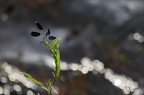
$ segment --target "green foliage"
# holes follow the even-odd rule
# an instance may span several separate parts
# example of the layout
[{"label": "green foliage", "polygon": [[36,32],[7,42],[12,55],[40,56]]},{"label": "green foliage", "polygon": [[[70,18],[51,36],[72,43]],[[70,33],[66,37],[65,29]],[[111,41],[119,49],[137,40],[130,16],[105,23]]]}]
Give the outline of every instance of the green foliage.
[{"label": "green foliage", "polygon": [[30,80],[38,86],[46,90],[47,90],[49,95],[52,95],[52,88],[57,80],[59,79],[60,73],[60,51],[59,53],[60,39],[58,38],[53,41],[51,42],[53,43],[48,43],[48,41],[44,40],[43,41],[43,42],[48,48],[51,53],[52,57],[54,58],[55,66],[54,68],[53,66],[53,70],[55,71],[52,72],[53,76],[54,76],[52,81],[51,82],[50,78],[46,84],[46,86],[45,86],[41,83],[35,79],[30,75],[26,73],[22,72],[22,73],[26,78]]},{"label": "green foliage", "polygon": [[59,53],[60,39],[59,38],[55,39],[50,45],[45,39],[43,42],[48,48],[52,55],[54,59],[55,63],[55,67],[53,67],[54,73],[53,71],[54,78],[55,76],[55,81],[59,78],[60,72],[60,51]]},{"label": "green foliage", "polygon": [[30,75],[26,73],[22,72],[21,72],[26,78],[30,80],[38,86],[46,90],[48,89],[41,83],[35,79]]}]

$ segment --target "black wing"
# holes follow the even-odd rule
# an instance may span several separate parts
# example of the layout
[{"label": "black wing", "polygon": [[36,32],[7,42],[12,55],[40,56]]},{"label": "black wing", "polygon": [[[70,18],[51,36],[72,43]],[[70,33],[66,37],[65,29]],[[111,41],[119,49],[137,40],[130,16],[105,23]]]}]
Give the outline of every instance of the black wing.
[{"label": "black wing", "polygon": [[49,36],[50,41],[51,40],[55,40],[57,38],[54,36]]},{"label": "black wing", "polygon": [[36,26],[41,30],[43,30],[43,27],[39,24],[41,23],[35,22]]},{"label": "black wing", "polygon": [[39,32],[32,31],[31,34],[31,36],[37,37],[41,35],[40,34]]},{"label": "black wing", "polygon": [[50,30],[49,28],[47,33],[48,33],[49,36],[50,34]]}]

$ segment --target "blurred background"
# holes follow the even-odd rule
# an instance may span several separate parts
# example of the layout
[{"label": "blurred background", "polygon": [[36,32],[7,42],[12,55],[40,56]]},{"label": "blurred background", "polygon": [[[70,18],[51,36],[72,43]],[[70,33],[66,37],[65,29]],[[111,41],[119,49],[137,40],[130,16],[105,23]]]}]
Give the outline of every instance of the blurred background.
[{"label": "blurred background", "polygon": [[31,37],[31,31],[39,31],[35,25],[35,21],[37,21],[43,26],[45,31],[46,31],[48,27],[51,31],[51,35],[61,38],[60,48],[61,56],[61,72],[60,79],[54,87],[53,94],[56,95],[144,95],[144,25],[144,0],[0,0],[0,95],[47,95],[47,92],[40,88],[35,85],[20,74],[18,72],[22,71],[31,74],[35,78],[44,84],[53,77],[52,74],[53,59],[50,54],[50,53],[45,45],[40,43],[45,33],[44,33],[39,37]]}]

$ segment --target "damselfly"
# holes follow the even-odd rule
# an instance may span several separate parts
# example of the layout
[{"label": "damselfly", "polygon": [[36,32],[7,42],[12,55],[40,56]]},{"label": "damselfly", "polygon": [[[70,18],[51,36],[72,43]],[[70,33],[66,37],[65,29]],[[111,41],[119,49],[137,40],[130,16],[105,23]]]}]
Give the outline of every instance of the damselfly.
[{"label": "damselfly", "polygon": [[[45,40],[47,36],[49,40],[53,40],[57,38],[56,37],[51,35],[50,36],[50,31],[51,30],[47,29],[47,32],[46,32],[44,37],[40,43],[40,45],[43,41],[44,40]],[[37,37],[41,35],[41,33],[34,31],[32,31],[31,34],[32,35],[30,36]],[[35,22],[35,23],[39,30],[43,30],[44,32],[44,30],[41,24],[37,22]]]}]

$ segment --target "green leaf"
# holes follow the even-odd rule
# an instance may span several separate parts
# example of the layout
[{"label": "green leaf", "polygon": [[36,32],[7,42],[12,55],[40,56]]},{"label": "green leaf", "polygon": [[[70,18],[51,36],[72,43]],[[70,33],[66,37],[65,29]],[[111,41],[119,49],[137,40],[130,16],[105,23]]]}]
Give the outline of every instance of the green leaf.
[{"label": "green leaf", "polygon": [[52,83],[50,79],[49,79],[47,83],[47,89],[49,93],[50,93],[52,85]]},{"label": "green leaf", "polygon": [[44,88],[45,90],[45,86],[41,83],[35,79],[30,75],[26,73],[22,72],[22,73],[26,78],[30,80],[38,86]]},{"label": "green leaf", "polygon": [[54,49],[52,47],[48,42],[49,41],[44,40],[43,43],[47,46],[51,53],[54,53]]},{"label": "green leaf", "polygon": [[48,90],[50,90],[52,85],[52,83],[49,79],[48,84]]},{"label": "green leaf", "polygon": [[58,49],[60,44],[58,43],[60,43],[60,39],[58,38],[54,40],[50,45],[53,49]]},{"label": "green leaf", "polygon": [[43,40],[43,43],[47,46],[50,44],[45,40]]},{"label": "green leaf", "polygon": [[55,67],[53,68],[54,72],[52,72],[53,75],[55,80],[57,80],[59,78],[60,74],[60,51],[59,53],[60,39],[58,38],[54,40],[53,40],[51,44],[50,44],[46,41],[44,39],[43,43],[47,46],[51,53],[53,58],[54,58],[55,63]]},{"label": "green leaf", "polygon": [[59,49],[60,43],[60,39],[58,39],[56,45],[55,44],[56,49]]},{"label": "green leaf", "polygon": [[52,73],[55,78],[55,73],[53,71]]}]

